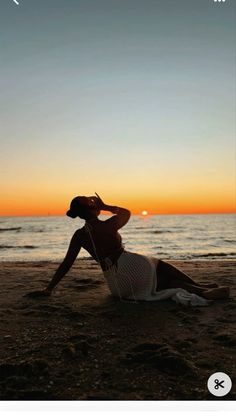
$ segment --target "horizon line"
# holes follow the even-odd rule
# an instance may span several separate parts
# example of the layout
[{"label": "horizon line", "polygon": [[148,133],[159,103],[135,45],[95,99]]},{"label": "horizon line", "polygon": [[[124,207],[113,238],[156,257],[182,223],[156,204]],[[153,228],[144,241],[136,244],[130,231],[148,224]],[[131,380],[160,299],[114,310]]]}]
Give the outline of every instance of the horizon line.
[{"label": "horizon line", "polygon": [[[153,216],[162,215],[166,216],[171,215],[181,215],[179,216],[188,215],[202,215],[221,214],[236,214],[236,211],[224,211],[222,212],[215,211],[211,212],[194,212],[174,213],[153,213],[145,215],[142,215],[142,213],[132,213],[131,211],[131,216],[140,216],[144,218],[147,218]],[[0,219],[2,217],[62,217],[67,215],[65,214],[53,214],[47,213],[49,214],[39,214],[11,215],[0,215]],[[102,215],[107,215],[105,214],[99,214]]]}]

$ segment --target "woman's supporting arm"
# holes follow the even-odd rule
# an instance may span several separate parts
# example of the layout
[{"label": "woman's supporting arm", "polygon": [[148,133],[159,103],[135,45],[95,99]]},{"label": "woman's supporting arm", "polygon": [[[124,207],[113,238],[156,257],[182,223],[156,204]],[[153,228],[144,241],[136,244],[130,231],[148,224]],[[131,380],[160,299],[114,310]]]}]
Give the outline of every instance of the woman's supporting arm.
[{"label": "woman's supporting arm", "polygon": [[80,230],[77,230],[74,234],[72,238],[66,255],[63,261],[60,265],[58,269],[56,271],[52,279],[44,291],[49,294],[50,294],[55,287],[66,274],[70,269],[74,262],[81,248],[81,235]]},{"label": "woman's supporting arm", "polygon": [[46,292],[51,293],[52,291],[60,281],[66,274],[69,270],[71,266],[64,263],[64,260],[56,271],[52,279],[45,290]]}]

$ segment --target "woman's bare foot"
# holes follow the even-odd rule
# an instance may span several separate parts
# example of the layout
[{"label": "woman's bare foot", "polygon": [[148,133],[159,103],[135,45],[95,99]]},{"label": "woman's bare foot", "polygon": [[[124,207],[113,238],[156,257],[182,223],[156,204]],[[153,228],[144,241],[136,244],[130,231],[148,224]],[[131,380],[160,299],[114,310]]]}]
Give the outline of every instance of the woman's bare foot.
[{"label": "woman's bare foot", "polygon": [[216,288],[204,291],[202,294],[203,297],[210,300],[225,299],[229,298],[230,291],[229,287],[220,287]]}]

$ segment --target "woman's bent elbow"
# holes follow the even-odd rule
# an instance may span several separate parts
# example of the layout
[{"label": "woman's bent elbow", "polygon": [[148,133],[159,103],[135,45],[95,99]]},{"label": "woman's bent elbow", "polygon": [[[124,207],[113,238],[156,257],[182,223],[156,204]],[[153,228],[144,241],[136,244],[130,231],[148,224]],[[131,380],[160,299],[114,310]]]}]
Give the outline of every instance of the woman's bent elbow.
[{"label": "woman's bent elbow", "polygon": [[131,216],[131,211],[127,210],[128,212],[128,220]]},{"label": "woman's bent elbow", "polygon": [[125,211],[125,222],[127,223],[129,220],[131,216],[131,212],[127,209]]}]

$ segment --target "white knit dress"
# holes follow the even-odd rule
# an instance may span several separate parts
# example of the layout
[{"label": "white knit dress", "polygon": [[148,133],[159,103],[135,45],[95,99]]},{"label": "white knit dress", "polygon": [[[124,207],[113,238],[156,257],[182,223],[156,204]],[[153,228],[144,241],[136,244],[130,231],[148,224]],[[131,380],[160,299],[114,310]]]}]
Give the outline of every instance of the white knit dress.
[{"label": "white knit dress", "polygon": [[104,271],[104,275],[107,281],[108,286],[112,295],[125,299],[140,300],[144,300],[154,292],[155,292],[157,283],[156,270],[156,265],[152,259],[146,256],[124,250],[117,261],[117,265],[111,265],[109,258],[104,259],[109,270]]},{"label": "white knit dress", "polygon": [[[171,299],[178,303],[185,305],[201,306],[205,306],[209,304],[209,301],[195,294],[192,294],[180,288],[166,289],[157,292],[157,278],[156,271],[158,260],[155,258],[131,252],[124,250],[119,257],[116,263],[114,265],[108,256],[104,260],[107,269],[103,272],[112,296],[118,297],[122,300],[145,301],[153,301],[158,300]],[[85,225],[87,231],[89,235],[97,258],[96,260],[100,262],[97,253],[95,244],[89,226]]]},{"label": "white knit dress", "polygon": [[156,301],[160,300],[171,299],[178,303],[185,305],[200,306],[207,306],[209,301],[195,294],[190,293],[187,291],[180,288],[165,289],[161,291],[156,291],[157,286],[156,263],[154,258],[131,252],[124,250],[118,259],[116,264],[114,266],[108,257],[105,260],[107,270],[103,271],[106,280],[110,291],[113,296],[118,297],[122,300],[145,301]]}]

